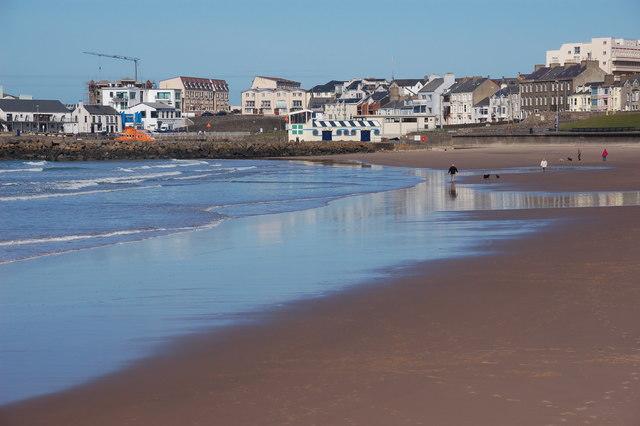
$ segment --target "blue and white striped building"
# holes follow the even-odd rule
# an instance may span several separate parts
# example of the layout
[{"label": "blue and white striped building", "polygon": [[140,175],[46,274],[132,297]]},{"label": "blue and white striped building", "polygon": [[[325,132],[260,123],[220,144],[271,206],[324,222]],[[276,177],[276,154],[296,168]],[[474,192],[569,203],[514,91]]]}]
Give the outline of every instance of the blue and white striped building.
[{"label": "blue and white striped building", "polygon": [[375,120],[363,119],[341,120],[326,120],[322,119],[321,114],[308,110],[304,110],[289,114],[288,135],[290,141],[352,141],[375,142],[381,141],[381,130],[380,123]]}]

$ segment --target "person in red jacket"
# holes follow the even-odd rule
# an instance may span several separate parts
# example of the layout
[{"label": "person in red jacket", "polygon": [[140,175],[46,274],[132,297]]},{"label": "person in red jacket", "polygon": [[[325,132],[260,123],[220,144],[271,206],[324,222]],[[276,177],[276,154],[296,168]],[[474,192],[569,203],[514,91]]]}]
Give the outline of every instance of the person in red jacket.
[{"label": "person in red jacket", "polygon": [[606,161],[608,156],[608,152],[605,147],[605,149],[602,152],[602,160],[605,161]]}]

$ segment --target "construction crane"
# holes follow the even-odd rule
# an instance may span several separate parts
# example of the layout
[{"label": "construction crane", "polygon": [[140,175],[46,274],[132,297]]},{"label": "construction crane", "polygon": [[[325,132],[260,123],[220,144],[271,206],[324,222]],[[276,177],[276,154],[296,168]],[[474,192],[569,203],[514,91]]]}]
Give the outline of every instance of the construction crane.
[{"label": "construction crane", "polygon": [[89,52],[85,51],[84,54],[97,56],[101,57],[105,57],[122,60],[131,61],[134,63],[135,75],[135,80],[137,83],[138,79],[138,63],[140,60],[140,58],[131,57],[119,55],[114,55],[95,52]]}]

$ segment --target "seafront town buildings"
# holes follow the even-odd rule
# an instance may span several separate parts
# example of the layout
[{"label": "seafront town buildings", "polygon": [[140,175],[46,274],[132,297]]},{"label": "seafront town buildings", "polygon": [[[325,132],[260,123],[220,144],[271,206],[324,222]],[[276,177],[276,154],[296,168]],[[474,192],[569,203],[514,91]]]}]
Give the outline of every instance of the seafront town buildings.
[{"label": "seafront town buildings", "polygon": [[418,91],[417,98],[413,102],[415,111],[435,117],[435,124],[438,126],[442,125],[443,120],[442,113],[442,103],[443,93],[451,87],[455,82],[455,76],[451,73],[447,73],[442,77],[435,75],[430,75],[427,80],[427,83]]},{"label": "seafront town buildings", "polygon": [[183,127],[185,121],[181,116],[181,111],[173,107],[161,102],[143,102],[128,108],[122,115],[124,121],[123,126],[130,126],[143,129],[149,131],[168,131]]},{"label": "seafront town buildings", "polygon": [[524,119],[532,114],[547,111],[562,111],[569,110],[568,100],[577,87],[590,83],[604,82],[606,73],[600,68],[597,61],[584,61],[579,64],[555,65],[548,67],[537,65],[532,73],[519,76],[519,81],[522,113]]},{"label": "seafront town buildings", "polygon": [[180,110],[182,103],[181,93],[179,89],[136,88],[128,87],[130,88],[105,87],[100,89],[101,94],[99,103],[103,105],[113,107],[117,112],[122,112],[142,102],[162,102],[170,106]]},{"label": "seafront town buildings", "polygon": [[[229,111],[229,86],[225,80],[218,79],[195,77],[179,76],[173,78],[159,81],[159,89],[171,89],[178,90],[180,94],[181,105],[177,105],[176,108],[181,110],[182,115],[186,117],[191,117],[200,115],[206,112],[215,113],[223,111],[225,112]],[[148,99],[147,102],[155,102],[151,99]],[[161,98],[155,101],[163,101]]]},{"label": "seafront town buildings", "polygon": [[617,75],[636,73],[640,72],[640,40],[608,37],[601,38],[592,38],[590,42],[570,43],[564,43],[558,50],[550,50],[546,52],[546,67],[550,67],[555,64],[559,65],[578,64],[585,60],[590,61],[596,61],[600,67],[608,74]]},{"label": "seafront town buildings", "polygon": [[71,133],[116,133],[122,131],[122,122],[121,115],[113,108],[109,106],[99,105],[94,105],[79,103],[71,114],[71,122],[68,127]]},{"label": "seafront town buildings", "polygon": [[621,107],[621,111],[640,111],[640,73],[627,78],[622,82],[620,95]]},{"label": "seafront town buildings", "polygon": [[58,100],[26,99],[0,99],[0,125],[5,131],[16,132],[34,132],[57,133],[65,132],[66,127],[71,121],[71,111],[63,104]]},{"label": "seafront town buildings", "polygon": [[491,122],[508,122],[519,121],[521,118],[520,102],[521,103],[519,88],[517,84],[505,84],[500,90],[489,97],[489,111],[490,115],[489,120]]},{"label": "seafront town buildings", "polygon": [[[134,79],[124,78],[116,81],[102,80],[96,81],[92,80],[87,83],[87,88],[88,104],[101,104],[106,105],[103,101],[103,89],[112,89],[113,92],[117,90],[137,93],[144,90],[153,88],[153,83],[147,80],[146,82],[135,81]],[[138,95],[138,99],[141,99],[141,95]],[[132,95],[133,97],[137,95]]]},{"label": "seafront town buildings", "polygon": [[[480,102],[492,95],[500,89],[500,86],[494,81],[489,78],[476,76],[459,78],[445,93],[445,97],[448,102],[448,110],[443,114],[446,125],[459,125],[476,123],[480,123],[486,121],[486,115],[478,115],[483,109],[475,109],[475,107],[481,107]],[[486,106],[488,109],[488,102]]]},{"label": "seafront town buildings", "polygon": [[319,113],[309,110],[302,110],[294,112],[288,114],[287,122],[288,137],[289,141],[330,141],[335,140],[348,141],[377,142],[381,141],[382,133],[378,120],[368,119],[338,120],[328,120]]},{"label": "seafront town buildings", "polygon": [[277,115],[283,115],[288,113],[307,109],[310,97],[309,93],[305,90],[301,88],[301,84],[298,82],[278,77],[256,76],[253,81],[251,89],[243,91],[241,95],[242,114]]}]

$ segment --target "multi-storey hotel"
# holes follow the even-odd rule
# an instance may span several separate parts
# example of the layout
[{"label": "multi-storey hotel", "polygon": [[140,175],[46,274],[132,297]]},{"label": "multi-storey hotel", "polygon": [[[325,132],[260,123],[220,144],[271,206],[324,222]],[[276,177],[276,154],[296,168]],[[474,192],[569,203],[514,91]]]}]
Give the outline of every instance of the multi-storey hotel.
[{"label": "multi-storey hotel", "polygon": [[546,52],[546,66],[549,67],[553,65],[578,64],[582,61],[586,60],[591,61],[597,61],[600,67],[608,74],[612,74],[616,75],[637,73],[640,72],[640,40],[606,37],[604,38],[592,38],[591,42],[567,43],[563,44],[558,50],[550,50]]}]

